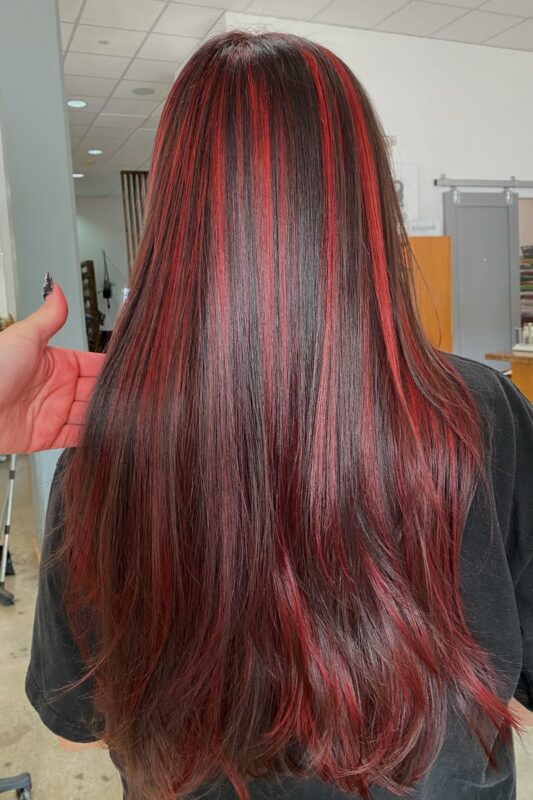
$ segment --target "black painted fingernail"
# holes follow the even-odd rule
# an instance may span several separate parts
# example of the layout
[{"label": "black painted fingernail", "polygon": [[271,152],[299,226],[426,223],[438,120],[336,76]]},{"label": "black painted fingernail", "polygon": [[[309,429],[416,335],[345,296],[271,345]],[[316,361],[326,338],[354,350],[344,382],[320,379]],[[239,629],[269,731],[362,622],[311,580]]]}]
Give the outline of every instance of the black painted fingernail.
[{"label": "black painted fingernail", "polygon": [[53,290],[53,280],[50,272],[46,272],[42,291],[43,293],[43,298],[45,301],[47,297]]}]

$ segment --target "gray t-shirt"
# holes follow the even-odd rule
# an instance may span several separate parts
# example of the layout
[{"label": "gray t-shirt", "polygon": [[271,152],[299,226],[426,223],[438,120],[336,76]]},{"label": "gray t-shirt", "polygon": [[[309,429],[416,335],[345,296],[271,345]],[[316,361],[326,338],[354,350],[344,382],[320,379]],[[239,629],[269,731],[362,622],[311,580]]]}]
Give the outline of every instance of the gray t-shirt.
[{"label": "gray t-shirt", "polygon": [[[486,366],[454,356],[450,358],[470,388],[478,404],[490,438],[491,488],[494,514],[489,513],[487,502],[479,493],[472,504],[463,535],[461,562],[461,589],[467,621],[474,636],[492,655],[494,663],[505,679],[505,700],[514,696],[533,712],[533,407],[506,378]],[[89,683],[66,693],[56,691],[83,674],[83,664],[68,627],[63,610],[61,576],[56,568],[41,571],[35,619],[31,658],[26,680],[27,696],[46,726],[56,734],[76,742],[88,742],[94,739],[87,724],[93,713]],[[490,768],[485,754],[462,720],[450,716],[444,744],[434,765],[409,796],[415,800],[510,800],[515,798],[515,763],[512,742],[506,747],[498,737],[493,741],[493,752],[499,765],[497,772]],[[344,800],[347,796],[319,780],[298,783],[273,780],[253,780],[248,786],[252,800],[286,797],[291,800]],[[61,475],[69,456],[67,451],[60,459],[51,491],[43,550],[43,565],[55,551],[61,538]],[[207,795],[236,800],[236,795],[228,781]],[[393,795],[383,789],[373,789],[372,800],[391,800]],[[118,767],[117,755],[111,755]]]}]

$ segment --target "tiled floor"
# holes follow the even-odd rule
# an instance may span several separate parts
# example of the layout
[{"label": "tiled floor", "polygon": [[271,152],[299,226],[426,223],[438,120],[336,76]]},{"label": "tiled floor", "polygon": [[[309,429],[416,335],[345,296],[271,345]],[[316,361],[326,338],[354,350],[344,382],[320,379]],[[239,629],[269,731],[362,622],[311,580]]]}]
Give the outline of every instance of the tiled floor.
[{"label": "tiled floor", "polygon": [[[54,737],[42,724],[25,698],[24,681],[29,656],[38,569],[37,553],[31,497],[29,462],[24,456],[18,461],[12,534],[10,549],[18,575],[7,579],[6,585],[16,596],[16,605],[9,607],[0,606],[0,777],[30,771],[33,783],[32,799],[38,800],[122,800],[122,791],[117,774],[105,751],[90,751],[79,753],[67,753],[61,750]],[[518,800],[531,800],[533,796],[533,727],[524,739],[515,743],[518,778]],[[7,477],[7,464],[0,464],[0,512],[2,507]]]}]

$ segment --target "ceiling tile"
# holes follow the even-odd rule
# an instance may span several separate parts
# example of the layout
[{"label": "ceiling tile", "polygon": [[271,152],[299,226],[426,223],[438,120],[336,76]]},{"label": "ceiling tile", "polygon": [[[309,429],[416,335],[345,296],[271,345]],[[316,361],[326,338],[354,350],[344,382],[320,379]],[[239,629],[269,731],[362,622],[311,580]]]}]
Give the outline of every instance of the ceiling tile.
[{"label": "ceiling tile", "polygon": [[146,59],[134,59],[123,78],[134,80],[143,83],[144,81],[155,82],[161,82],[167,84],[172,83],[180,65],[178,62],[162,61],[157,61]]},{"label": "ceiling tile", "polygon": [[124,141],[131,133],[131,129],[119,128],[115,128],[108,126],[103,126],[98,124],[94,124],[87,130],[87,136],[98,139],[101,141],[114,140]]},{"label": "ceiling tile", "polygon": [[[86,181],[88,175],[93,176],[102,172],[106,167],[105,159],[100,158],[99,160],[90,159],[90,156],[88,160],[84,165],[82,161],[80,172],[83,171],[86,177],[85,179]],[[81,158],[77,156],[75,157],[77,160]]]},{"label": "ceiling tile", "polygon": [[[147,132],[145,128],[140,128],[135,131],[133,131],[127,140],[123,145],[123,151],[144,151],[148,154],[144,157],[147,157],[153,145],[153,140],[145,138]],[[140,131],[144,132],[139,136],[135,135]],[[148,131],[149,134],[154,132]]]},{"label": "ceiling tile", "polygon": [[108,27],[103,27],[88,25],[77,25],[70,44],[70,50],[78,52],[122,56],[134,56],[145,36],[144,32]]},{"label": "ceiling tile", "polygon": [[65,75],[65,82],[66,91],[72,96],[84,98],[88,96],[100,97],[107,96],[113,91],[117,83],[116,79],[80,76]]},{"label": "ceiling tile", "polygon": [[460,16],[464,15],[465,11],[461,8],[427,3],[414,0],[405,7],[392,15],[377,26],[377,30],[423,36],[428,36]]},{"label": "ceiling tile", "polygon": [[425,2],[434,3],[445,5],[461,7],[465,9],[473,9],[477,8],[482,5],[487,0],[425,0]]},{"label": "ceiling tile", "polygon": [[533,17],[533,0],[489,0],[481,6],[481,10],[486,11],[502,13],[526,17]]},{"label": "ceiling tile", "polygon": [[73,155],[74,164],[81,168],[82,172],[86,167],[101,168],[105,159],[103,156],[92,156],[88,154],[87,149],[82,145],[78,145],[75,149]]},{"label": "ceiling tile", "polygon": [[199,44],[200,40],[186,37],[166,35],[157,33],[152,33],[147,37],[146,41],[136,56],[143,58],[161,60],[169,60],[175,62],[181,62],[188,58]]},{"label": "ceiling tile", "polygon": [[70,51],[66,56],[64,66],[65,74],[88,76],[117,78],[121,77],[130,62],[130,58],[115,56],[108,56],[82,53]]},{"label": "ceiling tile", "polygon": [[[84,176],[91,175],[95,174],[99,172],[100,166],[88,164],[84,162],[80,159],[76,158],[73,162],[73,172],[83,172]],[[74,184],[78,183],[77,179]]]},{"label": "ceiling tile", "polygon": [[121,155],[133,157],[137,159],[141,162],[146,160],[150,156],[151,148],[150,146],[136,147],[131,144],[131,138],[117,151]]},{"label": "ceiling tile", "polygon": [[142,99],[128,99],[112,97],[107,103],[104,109],[106,113],[112,113],[132,115],[143,115],[147,117],[151,115],[159,105],[157,101],[153,101]]},{"label": "ceiling tile", "polygon": [[59,0],[59,17],[62,22],[75,22],[82,4],[82,0]]},{"label": "ceiling tile", "polygon": [[150,158],[152,153],[152,146],[147,146],[144,148],[135,149],[131,147],[129,139],[119,152],[120,154],[129,156],[134,157],[141,162],[143,162]]},{"label": "ceiling tile", "polygon": [[75,136],[70,133],[69,137],[71,148],[71,149],[75,149],[78,145],[82,138],[81,136]]},{"label": "ceiling tile", "polygon": [[87,130],[87,125],[78,124],[73,122],[69,119],[69,129],[73,135],[83,135]]},{"label": "ceiling tile", "polygon": [[74,171],[84,171],[85,164],[84,161],[83,156],[78,155],[80,154],[74,153],[73,156],[72,162]]},{"label": "ceiling tile", "polygon": [[126,129],[134,129],[141,126],[145,119],[145,117],[141,115],[125,115],[103,112],[96,118],[96,125],[103,127],[114,127]]},{"label": "ceiling tile", "polygon": [[439,38],[470,43],[481,43],[490,37],[509,28],[517,23],[517,18],[506,15],[472,11],[441,29],[433,35]]},{"label": "ceiling tile", "polygon": [[171,3],[159,19],[157,23],[154,27],[154,32],[176,35],[187,36],[202,38],[207,33],[223,14],[221,9],[202,7],[190,5]]},{"label": "ceiling tile", "polygon": [[[108,179],[115,175],[120,182],[120,167],[108,166],[107,162],[104,162],[100,171],[94,180],[96,186],[90,188],[87,194],[90,197],[107,197],[115,195],[115,191],[101,191],[100,186],[100,182],[102,179],[107,182]],[[77,197],[81,195],[81,192],[76,192]],[[116,194],[116,198],[121,196],[120,194]]]},{"label": "ceiling tile", "polygon": [[[113,97],[117,97],[135,99],[156,100],[160,102],[165,99],[171,87],[171,83],[155,83],[144,81],[122,80],[117,85],[113,93]],[[142,96],[138,96],[132,91],[140,87],[154,89],[153,94]]]},{"label": "ceiling tile", "polygon": [[[241,11],[245,10],[250,1],[251,0],[195,0],[195,5],[206,7],[215,7],[226,10]],[[181,0],[174,0],[174,2],[181,3]]]},{"label": "ceiling tile", "polygon": [[153,144],[155,137],[155,130],[149,129],[143,127],[140,128],[132,134],[129,141],[142,142],[151,145]]},{"label": "ceiling tile", "polygon": [[361,0],[355,4],[352,0],[334,0],[334,2],[314,17],[314,21],[347,26],[367,27],[371,28],[383,20],[389,15],[405,5],[405,0],[370,0]]},{"label": "ceiling tile", "polygon": [[250,4],[246,9],[246,13],[261,15],[266,15],[308,20],[324,8],[327,4],[327,0],[251,0]]},{"label": "ceiling tile", "polygon": [[73,172],[80,172],[86,174],[95,171],[95,169],[92,169],[92,164],[87,162],[82,156],[76,155],[72,159]]},{"label": "ceiling tile", "polygon": [[[82,109],[72,109],[67,107],[72,120],[78,119],[77,115],[84,112],[97,113],[102,109],[108,98],[100,98],[87,96],[84,101],[88,104]],[[73,99],[79,99],[67,94],[67,101]]]},{"label": "ceiling tile", "polygon": [[529,50],[533,51],[533,20],[529,19],[520,23],[514,27],[486,41],[486,44],[495,45],[502,47]]},{"label": "ceiling tile", "polygon": [[120,168],[118,169],[135,170],[140,170],[149,156],[147,153],[123,153],[120,150],[109,159],[108,164]]},{"label": "ceiling tile", "polygon": [[103,161],[115,153],[122,145],[122,140],[106,139],[105,140],[101,137],[94,137],[85,135],[76,149],[79,151],[83,148],[86,153],[90,149],[103,149],[103,154],[97,158],[99,158]]},{"label": "ceiling tile", "polygon": [[81,23],[142,31],[147,31],[151,28],[158,16],[165,7],[165,3],[161,0],[128,0],[127,4],[122,0],[86,0],[80,20]]},{"label": "ceiling tile", "polygon": [[68,117],[71,122],[76,125],[89,125],[93,123],[97,116],[98,112],[90,112],[83,110],[72,109],[68,109]]},{"label": "ceiling tile", "polygon": [[142,157],[134,157],[122,155],[118,153],[108,160],[106,166],[111,166],[126,170],[133,170],[138,169],[145,159]]},{"label": "ceiling tile", "polygon": [[62,22],[60,24],[61,39],[63,51],[67,49],[69,39],[75,24],[70,23]]},{"label": "ceiling tile", "polygon": [[147,129],[151,130],[155,133],[159,125],[160,115],[155,116],[153,115],[147,119],[143,125],[143,129]]}]

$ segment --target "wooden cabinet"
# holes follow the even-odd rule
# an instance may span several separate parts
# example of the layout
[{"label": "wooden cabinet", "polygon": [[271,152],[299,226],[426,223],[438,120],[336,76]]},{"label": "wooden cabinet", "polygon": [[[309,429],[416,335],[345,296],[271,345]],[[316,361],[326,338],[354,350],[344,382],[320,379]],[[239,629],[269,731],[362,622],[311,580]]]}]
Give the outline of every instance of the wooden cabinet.
[{"label": "wooden cabinet", "polygon": [[409,240],[414,257],[413,271],[416,300],[423,326],[432,344],[444,351],[451,352],[453,344],[452,335],[453,328],[452,305],[452,283],[451,238],[446,236],[440,237],[411,237]]}]

